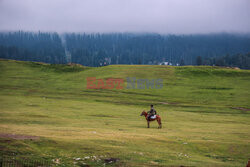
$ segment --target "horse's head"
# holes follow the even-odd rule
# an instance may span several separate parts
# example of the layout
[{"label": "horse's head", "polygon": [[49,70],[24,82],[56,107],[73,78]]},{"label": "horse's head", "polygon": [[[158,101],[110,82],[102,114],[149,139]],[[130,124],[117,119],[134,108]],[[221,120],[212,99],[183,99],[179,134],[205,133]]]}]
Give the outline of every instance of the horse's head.
[{"label": "horse's head", "polygon": [[142,116],[144,115],[144,117],[147,113],[145,111],[145,110],[139,115]]}]

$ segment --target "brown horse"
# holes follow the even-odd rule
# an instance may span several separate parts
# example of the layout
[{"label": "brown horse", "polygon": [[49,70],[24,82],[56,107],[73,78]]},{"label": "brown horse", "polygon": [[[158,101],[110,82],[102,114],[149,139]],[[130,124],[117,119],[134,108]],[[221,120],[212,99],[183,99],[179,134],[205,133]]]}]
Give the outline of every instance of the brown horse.
[{"label": "brown horse", "polygon": [[144,115],[147,121],[148,129],[149,127],[150,120],[151,121],[157,120],[159,126],[158,127],[158,128],[162,128],[161,117],[158,115],[157,114],[155,119],[148,119],[147,115],[148,117],[148,113],[144,111],[143,111],[140,116],[143,116]]}]

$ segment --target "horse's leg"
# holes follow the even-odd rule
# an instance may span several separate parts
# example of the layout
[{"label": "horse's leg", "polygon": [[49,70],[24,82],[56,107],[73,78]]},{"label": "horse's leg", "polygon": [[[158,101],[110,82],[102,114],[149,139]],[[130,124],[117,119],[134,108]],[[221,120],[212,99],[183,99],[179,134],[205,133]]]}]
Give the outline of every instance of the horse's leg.
[{"label": "horse's leg", "polygon": [[148,129],[149,127],[149,121],[147,121]]},{"label": "horse's leg", "polygon": [[161,120],[160,116],[157,120],[159,126],[158,127],[158,128],[162,128]]}]

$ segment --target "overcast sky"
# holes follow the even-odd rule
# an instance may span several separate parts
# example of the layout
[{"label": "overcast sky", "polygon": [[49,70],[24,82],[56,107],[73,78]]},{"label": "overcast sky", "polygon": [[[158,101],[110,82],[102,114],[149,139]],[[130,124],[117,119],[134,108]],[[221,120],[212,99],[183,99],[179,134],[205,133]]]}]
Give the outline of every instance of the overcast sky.
[{"label": "overcast sky", "polygon": [[11,31],[15,30],[34,31],[80,32],[153,32],[165,34],[171,33],[177,34],[231,32],[238,33],[250,33],[250,0],[0,0],[0,31]]}]

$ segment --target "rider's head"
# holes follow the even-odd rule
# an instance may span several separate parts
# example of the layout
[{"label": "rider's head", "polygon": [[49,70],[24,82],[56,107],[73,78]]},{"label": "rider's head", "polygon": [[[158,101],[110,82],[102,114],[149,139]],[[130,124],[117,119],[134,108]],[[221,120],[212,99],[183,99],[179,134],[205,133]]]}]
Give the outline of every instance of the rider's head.
[{"label": "rider's head", "polygon": [[151,108],[153,108],[153,104],[151,104]]}]

